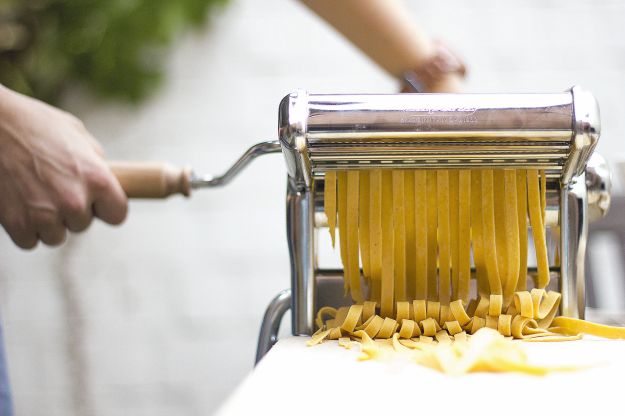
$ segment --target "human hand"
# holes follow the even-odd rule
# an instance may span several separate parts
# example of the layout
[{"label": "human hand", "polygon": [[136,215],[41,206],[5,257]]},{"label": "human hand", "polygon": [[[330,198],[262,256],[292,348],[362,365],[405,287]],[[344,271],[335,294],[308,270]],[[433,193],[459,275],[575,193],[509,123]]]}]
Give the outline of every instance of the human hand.
[{"label": "human hand", "polygon": [[432,54],[419,68],[414,71],[408,71],[404,73],[404,84],[401,91],[405,93],[414,92],[461,92],[463,81],[466,75],[466,67],[461,58],[452,51],[442,41],[433,41],[433,47]]},{"label": "human hand", "polygon": [[59,245],[65,240],[67,230],[77,232],[86,230],[95,215],[110,224],[119,224],[124,220],[127,212],[127,199],[120,185],[103,159],[103,150],[78,119],[70,114],[33,99],[11,91],[0,85],[0,222],[15,243],[22,248],[34,248],[39,240],[48,245]]}]

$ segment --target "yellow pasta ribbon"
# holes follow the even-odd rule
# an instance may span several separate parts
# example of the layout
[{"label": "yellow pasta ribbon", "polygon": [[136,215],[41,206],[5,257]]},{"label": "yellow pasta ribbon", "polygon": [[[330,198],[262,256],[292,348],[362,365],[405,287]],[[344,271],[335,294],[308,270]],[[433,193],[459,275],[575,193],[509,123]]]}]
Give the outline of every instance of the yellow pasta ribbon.
[{"label": "yellow pasta ribbon", "polygon": [[437,227],[438,223],[437,212],[437,171],[427,171],[426,177],[427,207],[427,291],[427,300],[438,300],[437,259]]},{"label": "yellow pasta ribbon", "polygon": [[404,301],[400,301],[396,302],[396,321],[398,322],[402,322],[402,320],[406,319],[410,319],[411,311],[411,306],[410,302]]},{"label": "yellow pasta ribbon", "polygon": [[336,200],[337,196],[336,183],[337,179],[335,171],[329,171],[325,173],[324,190],[324,211],[326,215],[333,248],[335,245],[335,237],[336,221],[337,211]]},{"label": "yellow pasta ribbon", "polygon": [[439,287],[439,294],[438,298],[442,305],[449,305],[451,284],[450,267],[450,217],[449,213],[450,209],[449,192],[449,176],[448,171],[440,170],[437,175],[437,197],[438,237],[438,241],[439,275],[438,279]]},{"label": "yellow pasta ribbon", "polygon": [[[502,169],[497,169],[493,171],[493,201],[494,199],[495,238],[497,269],[503,290],[508,274],[508,251],[506,221],[507,212],[508,205],[505,201],[511,197],[506,191],[505,184],[505,171]],[[502,197],[504,194],[506,197]]]},{"label": "yellow pasta ribbon", "polygon": [[473,254],[477,277],[478,294],[480,297],[489,295],[489,284],[484,257],[483,226],[482,203],[482,171],[473,171],[471,177],[471,204],[470,208],[471,214],[471,226]]},{"label": "yellow pasta ribbon", "polygon": [[359,174],[359,193],[358,216],[359,240],[360,254],[361,252],[363,274],[368,281],[371,277],[370,234],[370,190],[369,171],[361,171]]},{"label": "yellow pasta ribbon", "polygon": [[379,303],[381,299],[382,260],[382,172],[379,170],[372,170],[369,175],[370,183],[369,225],[370,249],[370,286],[370,299]]},{"label": "yellow pasta ribbon", "polygon": [[503,306],[506,307],[510,304],[513,294],[516,289],[519,276],[520,255],[518,213],[516,173],[514,170],[504,170],[505,196],[504,200],[505,210],[505,233],[506,259],[505,257],[506,266],[505,270],[506,276],[504,290]]},{"label": "yellow pasta ribbon", "polygon": [[428,289],[428,234],[429,227],[428,227],[426,181],[426,171],[415,171],[415,227],[417,231],[415,237],[415,254],[416,266],[415,299],[427,299]]},{"label": "yellow pasta ribbon", "polygon": [[341,326],[341,328],[347,332],[353,332],[358,323],[361,317],[362,313],[362,305],[352,305],[349,309],[347,316],[345,320]]},{"label": "yellow pasta ribbon", "polygon": [[[340,254],[343,265],[348,265],[349,263],[347,251],[347,214],[348,216],[347,205],[348,196],[347,193],[347,172],[341,171],[337,173],[337,179],[338,183],[337,187],[338,197],[338,224],[339,232]],[[348,293],[350,281],[347,277],[344,281],[344,289],[345,293]]]},{"label": "yellow pasta ribbon", "polygon": [[545,288],[549,282],[549,265],[547,255],[545,232],[540,205],[540,196],[538,182],[538,170],[527,170],[528,204],[530,221],[534,238],[534,242],[536,253],[538,276],[537,284],[538,288]]},{"label": "yellow pasta ribbon", "polygon": [[419,322],[426,319],[427,317],[427,301],[422,299],[420,300],[414,300],[413,303],[413,316],[415,321]]},{"label": "yellow pasta ribbon", "polygon": [[527,218],[527,171],[522,169],[516,171],[517,187],[517,212],[519,236],[519,255],[519,268],[516,291],[522,291],[527,290],[527,267],[528,245]]},{"label": "yellow pasta ribbon", "polygon": [[485,260],[490,290],[490,294],[502,294],[502,289],[497,260],[497,250],[495,232],[495,224],[494,199],[493,170],[482,170],[482,205],[483,227],[483,248],[485,253]]},{"label": "yellow pasta ribbon", "polygon": [[471,238],[471,213],[470,209],[471,193],[471,173],[468,169],[459,171],[458,210],[458,233],[452,237],[457,240],[458,259],[457,272],[457,288],[456,297],[466,303],[469,301],[471,272],[471,260],[470,256]]},{"label": "yellow pasta ribbon", "polygon": [[392,204],[393,200],[392,195],[393,187],[391,171],[382,171],[382,213],[388,214],[382,216],[382,267],[381,272],[382,276],[381,289],[381,316],[386,317],[393,316],[394,298],[394,275],[395,271],[394,258],[394,242],[393,227]]},{"label": "yellow pasta ribbon", "polygon": [[463,305],[461,300],[458,300],[451,302],[450,306],[451,312],[455,320],[459,322],[460,325],[464,325],[469,322],[471,318],[468,315],[464,309]]},{"label": "yellow pasta ribbon", "polygon": [[376,302],[369,301],[365,301],[363,304],[362,315],[362,319],[366,321],[367,320],[374,316],[376,312]]},{"label": "yellow pasta ribbon", "polygon": [[393,201],[393,223],[394,245],[393,249],[394,253],[394,290],[395,300],[404,302],[407,298],[406,275],[406,259],[405,218],[404,197],[405,193],[404,176],[404,171],[395,169],[392,173]]},{"label": "yellow pasta ribbon", "polygon": [[540,178],[540,186],[541,216],[543,224],[545,224],[546,206],[546,196],[547,180],[546,173],[544,170],[540,170],[539,174]]},{"label": "yellow pasta ribbon", "polygon": [[350,170],[347,174],[347,225],[346,229],[347,241],[346,251],[347,257],[347,261],[345,271],[345,280],[349,280],[349,285],[352,299],[358,302],[363,302],[364,298],[361,288],[360,279],[361,281],[359,262],[358,217],[359,172]]},{"label": "yellow pasta ribbon", "polygon": [[451,170],[449,173],[449,209],[450,231],[450,244],[451,266],[451,299],[456,299],[460,298],[458,293],[459,289],[459,255],[460,257],[459,246],[460,242],[459,235],[459,170]]},{"label": "yellow pasta ribbon", "polygon": [[337,311],[334,307],[324,306],[318,310],[317,316],[315,322],[318,328],[321,328],[324,324],[325,321],[327,321],[326,317],[335,318],[337,313]]},{"label": "yellow pasta ribbon", "polygon": [[405,223],[405,251],[406,289],[406,300],[415,299],[417,275],[416,274],[416,252],[415,205],[415,178],[414,171],[405,171],[404,176],[404,201]]},{"label": "yellow pasta ribbon", "polygon": [[[550,368],[530,365],[522,351],[506,338],[514,338],[529,342],[556,342],[577,340],[584,334],[625,340],[625,329],[596,324],[557,315],[561,299],[560,293],[546,290],[549,280],[549,263],[546,246],[545,214],[547,181],[545,172],[534,170],[449,170],[384,170],[327,172],[325,177],[324,208],[333,242],[338,219],[340,251],[345,273],[345,286],[355,303],[347,308],[320,307],[315,320],[318,329],[308,342],[311,346],[331,339],[347,349],[360,344],[360,359],[373,359],[388,351],[417,354],[416,361],[437,370],[459,374],[472,371],[519,371],[537,375],[557,370],[568,371],[575,367]],[[533,289],[527,288],[528,224],[532,227],[538,270]],[[476,270],[476,297],[471,298],[471,253]],[[362,287],[360,268],[361,260],[365,279]]]},{"label": "yellow pasta ribbon", "polygon": [[599,324],[573,318],[560,316],[553,320],[552,326],[558,328],[567,334],[571,335],[586,334],[611,339],[625,339],[625,327],[616,327]]}]

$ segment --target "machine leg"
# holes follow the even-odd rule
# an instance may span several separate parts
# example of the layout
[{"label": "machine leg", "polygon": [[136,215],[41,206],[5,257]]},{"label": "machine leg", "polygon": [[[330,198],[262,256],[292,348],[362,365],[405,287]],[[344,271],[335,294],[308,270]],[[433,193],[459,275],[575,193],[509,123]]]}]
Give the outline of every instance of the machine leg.
[{"label": "machine leg", "polygon": [[584,278],[586,246],[588,232],[587,199],[587,191],[585,179],[585,174],[581,174],[568,185],[562,189],[560,223],[561,221],[561,272],[559,289],[562,295],[561,308],[562,315],[570,317],[584,319],[585,309],[585,276]]},{"label": "machine leg", "polygon": [[271,349],[278,339],[278,334],[282,318],[286,312],[291,306],[291,289],[287,289],[282,291],[272,300],[267,308],[262,323],[258,343],[255,364],[257,364],[267,352]]}]

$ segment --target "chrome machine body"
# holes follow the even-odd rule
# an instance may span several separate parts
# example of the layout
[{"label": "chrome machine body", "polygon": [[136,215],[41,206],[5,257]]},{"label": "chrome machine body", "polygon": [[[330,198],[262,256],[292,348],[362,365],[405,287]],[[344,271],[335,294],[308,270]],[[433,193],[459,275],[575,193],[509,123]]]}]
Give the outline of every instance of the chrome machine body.
[{"label": "chrome machine body", "polygon": [[584,259],[589,219],[600,218],[608,210],[610,198],[610,176],[604,160],[593,152],[600,134],[599,108],[592,95],[578,87],[562,93],[542,94],[372,94],[346,95],[311,94],[301,91],[286,96],[279,106],[279,142],[266,143],[263,148],[274,152],[280,148],[286,160],[288,174],[287,197],[287,236],[291,262],[291,289],[281,292],[269,306],[260,333],[257,362],[277,340],[277,332],[283,315],[290,307],[293,335],[311,335],[314,331],[314,318],[318,306],[349,304],[349,299],[342,298],[342,270],[320,270],[316,263],[315,233],[327,224],[323,209],[323,180],[325,172],[331,170],[370,169],[538,168],[547,171],[547,225],[556,231],[560,241],[553,241],[560,254],[560,263],[551,265],[562,294],[561,313],[567,316],[584,318]]}]

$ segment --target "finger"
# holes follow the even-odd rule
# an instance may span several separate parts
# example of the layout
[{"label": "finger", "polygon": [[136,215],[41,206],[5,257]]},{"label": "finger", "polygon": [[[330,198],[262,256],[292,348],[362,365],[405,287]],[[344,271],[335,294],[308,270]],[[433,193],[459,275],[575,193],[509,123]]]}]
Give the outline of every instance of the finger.
[{"label": "finger", "polygon": [[100,177],[100,183],[95,186],[96,190],[93,200],[93,211],[95,215],[107,223],[115,225],[120,224],[126,218],[128,207],[127,198],[121,186],[108,167],[104,167],[106,174],[106,181]]},{"label": "finger", "polygon": [[72,191],[66,190],[62,195],[60,201],[61,211],[61,215],[66,228],[73,232],[78,232],[83,231],[88,228],[92,221],[93,216],[92,209],[92,203],[89,197],[82,187],[80,187]]},{"label": "finger", "polygon": [[38,239],[37,235],[34,231],[30,232],[23,231],[15,232],[7,231],[10,237],[14,244],[23,249],[30,250],[35,248],[38,243]]},{"label": "finger", "polygon": [[34,228],[31,224],[27,213],[14,187],[10,184],[0,181],[0,223],[8,234],[12,241],[19,247],[25,249],[32,249],[37,245],[38,239]]},{"label": "finger", "polygon": [[74,232],[80,232],[86,230],[90,225],[92,221],[93,217],[92,213],[90,211],[86,211],[85,213],[65,215],[63,221],[69,231]]},{"label": "finger", "polygon": [[62,219],[59,212],[55,207],[44,205],[32,207],[29,212],[30,216],[30,221],[39,239],[46,244],[53,246],[61,244],[65,240],[66,232],[64,225],[63,227]]},{"label": "finger", "polygon": [[65,227],[61,223],[57,224],[52,224],[42,229],[38,230],[37,234],[43,243],[50,246],[57,246],[61,244],[65,241],[67,233]]},{"label": "finger", "polygon": [[3,225],[6,231],[14,244],[21,248],[30,250],[37,246],[38,240],[37,234],[34,230],[30,229],[13,229],[4,225]]},{"label": "finger", "polygon": [[38,244],[38,238],[36,232],[24,218],[16,216],[2,216],[0,218],[0,222],[12,241],[19,247],[23,249],[32,249]]}]

